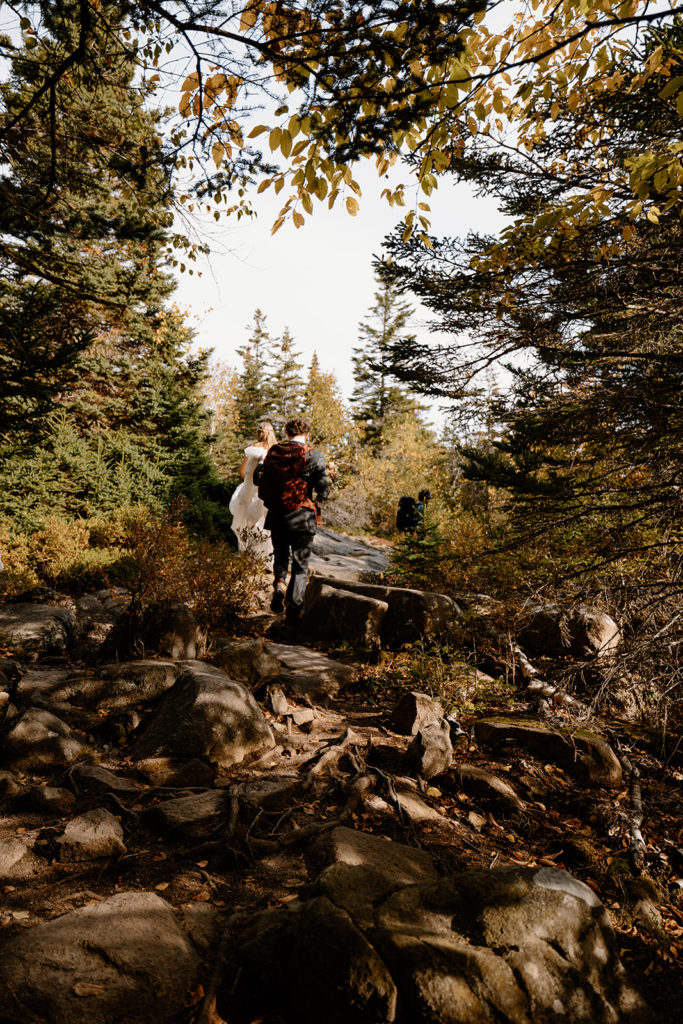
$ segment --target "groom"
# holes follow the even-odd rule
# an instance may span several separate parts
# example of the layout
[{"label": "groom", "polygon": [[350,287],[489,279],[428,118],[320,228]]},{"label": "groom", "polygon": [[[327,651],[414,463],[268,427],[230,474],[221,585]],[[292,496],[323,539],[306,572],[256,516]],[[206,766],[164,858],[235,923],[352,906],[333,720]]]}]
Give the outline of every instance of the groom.
[{"label": "groom", "polygon": [[[259,496],[268,510],[264,528],[270,531],[274,557],[274,589],[271,605],[272,612],[280,613],[286,605],[286,619],[289,624],[296,624],[302,607],[314,537],[320,520],[319,508],[313,498],[314,494],[321,501],[328,499],[330,487],[324,457],[309,444],[310,426],[304,419],[293,418],[284,425],[288,440],[270,448],[262,465],[256,475]],[[292,565],[289,585],[285,588],[291,554]]]}]

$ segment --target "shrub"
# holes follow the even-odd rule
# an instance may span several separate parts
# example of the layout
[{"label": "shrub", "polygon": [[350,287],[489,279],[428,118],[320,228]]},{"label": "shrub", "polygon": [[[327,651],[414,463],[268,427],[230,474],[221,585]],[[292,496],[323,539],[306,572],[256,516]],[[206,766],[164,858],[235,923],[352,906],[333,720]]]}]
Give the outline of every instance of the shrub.
[{"label": "shrub", "polygon": [[29,540],[27,536],[21,533],[15,534],[7,523],[0,523],[0,555],[4,568],[0,573],[0,599],[10,598],[34,586],[39,582],[39,578],[30,562]]},{"label": "shrub", "polygon": [[132,538],[130,568],[127,582],[132,594],[132,609],[140,618],[146,609],[155,604],[184,602],[192,606],[201,625],[208,628],[227,625],[237,617],[253,610],[261,587],[264,563],[250,554],[238,554],[227,541],[215,542],[193,538],[182,521],[182,508],[177,505],[167,513],[157,516],[139,517],[132,527]]},{"label": "shrub", "polygon": [[36,531],[29,537],[29,546],[30,560],[41,579],[52,585],[57,585],[78,561],[88,546],[89,529],[83,520],[68,521],[56,516],[50,516],[45,521],[42,529]]}]

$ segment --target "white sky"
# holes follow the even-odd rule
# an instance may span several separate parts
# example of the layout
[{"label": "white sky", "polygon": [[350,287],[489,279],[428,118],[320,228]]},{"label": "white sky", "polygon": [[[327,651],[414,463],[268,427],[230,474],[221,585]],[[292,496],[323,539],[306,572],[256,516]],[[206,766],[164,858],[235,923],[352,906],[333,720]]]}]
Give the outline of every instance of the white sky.
[{"label": "white sky", "polygon": [[[350,217],[339,198],[332,212],[325,203],[315,205],[313,214],[299,230],[288,221],[274,237],[269,234],[277,213],[284,204],[286,189],[277,196],[270,189],[252,200],[259,217],[229,226],[227,220],[216,223],[211,215],[197,222],[199,236],[212,247],[212,256],[201,263],[202,277],[180,274],[177,301],[188,312],[200,346],[213,348],[216,359],[240,367],[234,350],[246,341],[256,307],[266,313],[269,332],[276,337],[288,326],[307,364],[316,350],[323,369],[335,371],[344,393],[348,395],[353,387],[351,349],[358,344],[357,327],[371,306],[376,287],[371,266],[373,255],[381,252],[382,240],[400,219],[401,211],[379,197],[386,182],[379,183],[373,163],[367,162],[353,171],[363,191],[358,216]],[[456,185],[443,181],[429,199],[432,207],[432,233],[439,235],[460,235],[471,229],[496,232],[504,222],[491,201],[474,199],[468,184]],[[417,312],[411,330],[420,337],[429,335],[423,324],[428,314]],[[408,183],[408,172],[393,177]]]}]

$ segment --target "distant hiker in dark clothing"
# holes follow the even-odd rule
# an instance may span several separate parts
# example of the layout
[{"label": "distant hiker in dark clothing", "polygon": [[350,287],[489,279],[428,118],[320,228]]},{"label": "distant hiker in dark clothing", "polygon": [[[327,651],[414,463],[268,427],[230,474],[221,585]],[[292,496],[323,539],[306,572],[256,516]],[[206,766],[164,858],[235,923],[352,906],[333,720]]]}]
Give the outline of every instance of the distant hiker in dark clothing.
[{"label": "distant hiker in dark clothing", "polygon": [[[302,607],[314,537],[320,518],[319,508],[314,500],[314,494],[320,501],[328,498],[330,486],[323,455],[309,445],[310,426],[304,419],[292,419],[286,423],[285,430],[288,440],[270,448],[257,476],[259,496],[268,510],[264,526],[271,534],[274,559],[274,590],[270,609],[278,614],[286,606],[286,617],[289,622],[296,623]],[[291,554],[292,563],[289,585],[285,588]]]},{"label": "distant hiker in dark clothing", "polygon": [[419,512],[418,505],[414,498],[410,496],[404,496],[400,498],[397,512],[396,523],[397,531],[405,533],[412,532],[417,528],[419,521]]}]

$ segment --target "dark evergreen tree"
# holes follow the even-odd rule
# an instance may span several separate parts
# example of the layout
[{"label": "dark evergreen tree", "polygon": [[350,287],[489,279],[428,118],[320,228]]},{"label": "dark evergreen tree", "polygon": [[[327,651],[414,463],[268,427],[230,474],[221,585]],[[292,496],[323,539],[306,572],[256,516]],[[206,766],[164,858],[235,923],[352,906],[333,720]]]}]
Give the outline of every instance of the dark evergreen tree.
[{"label": "dark evergreen tree", "polygon": [[[507,361],[513,378],[509,395],[493,407],[508,427],[491,448],[467,447],[467,475],[510,489],[516,498],[522,535],[555,528],[558,542],[566,544],[570,561],[612,559],[641,552],[652,562],[656,549],[669,560],[680,542],[683,432],[683,279],[680,268],[683,234],[679,213],[666,200],[668,177],[654,178],[654,206],[647,220],[633,221],[628,184],[647,154],[664,159],[679,142],[680,118],[675,98],[662,102],[662,82],[652,75],[639,91],[607,91],[580,106],[551,95],[547,102],[548,137],[530,162],[525,154],[493,153],[485,142],[453,162],[455,171],[497,197],[514,222],[498,239],[473,235],[466,239],[437,241],[433,251],[393,236],[388,248],[395,259],[382,268],[386,280],[411,289],[439,316],[435,326],[454,335],[453,344],[438,348],[405,343],[394,346],[394,371],[429,394],[457,398],[467,395],[472,378],[497,361]],[[683,53],[683,32],[652,33],[623,64],[624,82],[638,77],[656,48],[662,47],[662,59],[680,63]],[[567,224],[577,193],[605,190],[601,207]],[[585,546],[577,542],[578,529],[584,530]]]},{"label": "dark evergreen tree", "polygon": [[[206,455],[198,386],[204,363],[188,354],[189,334],[166,304],[175,284],[164,268],[172,195],[160,136],[161,118],[145,106],[149,90],[133,82],[133,62],[109,63],[102,33],[90,35],[91,58],[35,105],[30,122],[5,137],[0,186],[0,365],[4,371],[0,392],[0,446],[1,510],[21,526],[34,527],[49,511],[81,516],[140,501],[155,505],[182,491],[192,499],[195,516],[205,517],[217,484]],[[52,11],[45,25],[51,32],[36,49],[17,52],[2,98],[9,111],[21,103],[39,68],[58,63],[74,42],[73,3]],[[108,4],[109,32],[122,30],[117,5]],[[88,134],[76,133],[74,123],[90,125]]]},{"label": "dark evergreen tree", "polygon": [[383,442],[388,424],[409,416],[415,416],[420,408],[419,404],[391,374],[393,346],[400,342],[409,344],[413,336],[405,331],[413,310],[409,303],[401,298],[401,292],[397,286],[380,281],[374,297],[375,301],[366,318],[359,326],[359,338],[361,345],[353,350],[353,362],[355,386],[350,399],[353,409],[354,418],[361,428],[365,443],[376,446]]},{"label": "dark evergreen tree", "polygon": [[301,414],[304,396],[304,381],[301,373],[303,365],[294,346],[294,340],[286,327],[281,337],[272,343],[270,355],[270,362],[267,375],[267,384],[269,415],[277,430],[282,428],[288,419]]},{"label": "dark evergreen tree", "polygon": [[270,415],[272,403],[272,398],[268,380],[271,345],[271,339],[267,329],[265,314],[258,308],[254,314],[254,319],[247,342],[235,351],[242,361],[242,370],[239,376],[237,392],[238,397],[237,408],[240,435],[245,444],[253,441],[258,424]]}]

